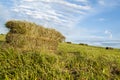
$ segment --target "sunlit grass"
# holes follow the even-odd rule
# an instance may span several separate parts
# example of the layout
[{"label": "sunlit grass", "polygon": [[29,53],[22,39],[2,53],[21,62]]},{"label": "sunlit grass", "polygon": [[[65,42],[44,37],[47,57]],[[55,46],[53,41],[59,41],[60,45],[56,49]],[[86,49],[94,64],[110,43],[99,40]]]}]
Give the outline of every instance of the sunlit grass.
[{"label": "sunlit grass", "polygon": [[120,78],[120,50],[106,50],[105,48],[101,48],[89,46],[85,46],[74,44],[72,44],[60,43],[58,49],[56,53],[49,53],[44,51],[42,52],[33,52],[21,53],[17,51],[12,48],[2,49],[0,49],[0,80],[119,80]]},{"label": "sunlit grass", "polygon": [[5,41],[5,34],[0,34],[0,41]]}]

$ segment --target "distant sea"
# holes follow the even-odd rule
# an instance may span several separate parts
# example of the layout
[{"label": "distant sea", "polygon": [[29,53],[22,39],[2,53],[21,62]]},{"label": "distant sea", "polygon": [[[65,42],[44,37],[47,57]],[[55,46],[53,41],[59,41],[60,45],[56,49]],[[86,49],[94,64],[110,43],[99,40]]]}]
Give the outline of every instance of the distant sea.
[{"label": "distant sea", "polygon": [[74,42],[77,43],[85,43],[90,45],[104,47],[108,47],[119,48],[120,50],[120,40],[78,40]]}]

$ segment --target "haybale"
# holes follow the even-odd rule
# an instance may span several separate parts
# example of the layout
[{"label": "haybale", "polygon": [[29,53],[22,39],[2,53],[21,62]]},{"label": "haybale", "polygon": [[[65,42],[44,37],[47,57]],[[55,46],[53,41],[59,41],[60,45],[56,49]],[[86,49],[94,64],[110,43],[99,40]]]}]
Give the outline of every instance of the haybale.
[{"label": "haybale", "polygon": [[6,36],[6,43],[11,45],[13,47],[21,50],[25,50],[29,51],[30,50],[35,50],[33,51],[38,50],[36,51],[41,50],[43,49],[43,48],[47,50],[56,50],[59,43],[64,41],[65,39],[65,37],[59,32],[54,29],[46,28],[42,27],[44,26],[37,25],[34,23],[29,22],[25,21],[19,21],[11,20],[13,21],[9,21],[6,23],[6,27],[10,29],[10,30]]}]

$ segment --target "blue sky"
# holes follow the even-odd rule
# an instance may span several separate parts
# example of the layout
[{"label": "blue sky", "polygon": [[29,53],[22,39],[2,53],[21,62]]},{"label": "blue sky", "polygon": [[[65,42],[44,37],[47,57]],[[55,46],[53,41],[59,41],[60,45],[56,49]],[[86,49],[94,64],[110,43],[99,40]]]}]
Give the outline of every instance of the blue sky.
[{"label": "blue sky", "polygon": [[0,33],[7,33],[8,31],[5,27],[4,25],[6,21],[15,19],[18,20],[25,20],[37,23],[46,27],[54,28],[56,29],[66,36],[67,41],[72,41],[74,42],[78,40],[120,40],[120,0],[0,0]]}]

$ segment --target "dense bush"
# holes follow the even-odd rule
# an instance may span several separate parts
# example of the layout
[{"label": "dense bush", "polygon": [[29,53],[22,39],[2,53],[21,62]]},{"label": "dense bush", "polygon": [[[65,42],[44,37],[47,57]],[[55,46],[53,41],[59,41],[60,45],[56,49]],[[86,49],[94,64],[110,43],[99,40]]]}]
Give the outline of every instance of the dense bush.
[{"label": "dense bush", "polygon": [[9,33],[7,34],[6,39],[7,44],[9,44],[15,48],[17,48],[21,50],[38,50],[36,51],[43,49],[47,50],[51,50],[55,51],[58,45],[58,43],[63,42],[65,38],[62,34],[54,29],[45,28],[39,25],[34,24],[36,23],[32,23],[25,21],[19,21],[11,20],[13,21],[9,21],[6,23],[6,27],[10,29]]}]

